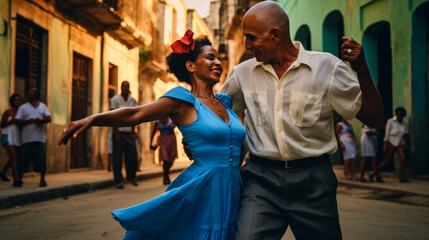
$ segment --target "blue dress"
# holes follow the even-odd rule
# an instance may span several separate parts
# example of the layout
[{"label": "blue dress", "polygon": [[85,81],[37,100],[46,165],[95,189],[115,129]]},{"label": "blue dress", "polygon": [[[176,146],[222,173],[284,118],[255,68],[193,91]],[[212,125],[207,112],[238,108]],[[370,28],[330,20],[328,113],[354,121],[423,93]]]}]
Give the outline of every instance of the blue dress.
[{"label": "blue dress", "polygon": [[229,116],[229,123],[225,122],[186,89],[182,87],[176,87],[162,96],[181,100],[194,105],[198,115],[197,120],[188,126],[177,126],[183,135],[195,161],[186,169],[170,184],[165,193],[148,201],[128,208],[112,211],[113,217],[128,231],[123,239],[152,239],[169,240],[234,239],[242,184],[239,168],[241,146],[245,138],[245,131],[238,118],[230,108],[232,99],[227,95],[217,93],[216,98],[224,104]]}]

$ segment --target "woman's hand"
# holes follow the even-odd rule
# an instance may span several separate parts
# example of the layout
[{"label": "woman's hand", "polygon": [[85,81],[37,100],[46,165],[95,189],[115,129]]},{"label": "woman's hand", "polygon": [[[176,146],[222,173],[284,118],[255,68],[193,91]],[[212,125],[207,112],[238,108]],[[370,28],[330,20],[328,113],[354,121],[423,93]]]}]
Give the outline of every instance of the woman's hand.
[{"label": "woman's hand", "polygon": [[89,129],[94,118],[95,117],[91,116],[86,118],[75,121],[72,121],[66,129],[63,129],[63,132],[58,141],[58,145],[62,144],[66,145],[68,141],[71,137],[76,138],[83,132]]}]

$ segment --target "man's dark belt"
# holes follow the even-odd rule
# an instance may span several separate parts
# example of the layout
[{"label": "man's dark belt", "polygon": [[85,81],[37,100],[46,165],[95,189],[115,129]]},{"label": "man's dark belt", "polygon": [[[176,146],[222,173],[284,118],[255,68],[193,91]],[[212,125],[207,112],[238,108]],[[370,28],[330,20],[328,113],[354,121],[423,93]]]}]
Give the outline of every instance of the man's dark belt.
[{"label": "man's dark belt", "polygon": [[279,169],[296,168],[305,168],[309,166],[318,164],[319,163],[330,159],[328,154],[324,154],[320,156],[316,157],[311,157],[293,160],[287,161],[275,160],[261,157],[250,154],[250,159],[258,162],[262,164],[267,165],[271,167]]}]

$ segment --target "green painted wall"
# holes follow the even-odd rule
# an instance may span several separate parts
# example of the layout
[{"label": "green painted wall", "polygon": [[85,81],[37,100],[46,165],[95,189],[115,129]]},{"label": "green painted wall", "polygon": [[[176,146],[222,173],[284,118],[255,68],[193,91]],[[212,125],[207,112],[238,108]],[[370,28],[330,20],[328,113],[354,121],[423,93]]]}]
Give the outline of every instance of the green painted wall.
[{"label": "green painted wall", "polygon": [[[427,136],[428,131],[427,111],[413,113],[413,106],[419,105],[421,101],[427,101],[427,61],[425,66],[417,67],[422,76],[426,73],[426,79],[419,80],[422,85],[414,85],[413,91],[413,76],[415,81],[417,74],[412,72],[412,62],[419,59],[412,59],[412,51],[413,13],[420,6],[426,4],[429,0],[321,0],[317,1],[311,0],[277,0],[284,8],[289,15],[291,27],[291,36],[294,37],[301,26],[306,25],[310,28],[311,44],[311,49],[315,51],[328,51],[323,48],[324,44],[323,29],[324,20],[332,11],[339,11],[343,17],[344,25],[344,35],[353,38],[362,44],[365,30],[374,24],[382,21],[387,22],[390,29],[392,82],[392,110],[399,106],[405,107],[409,113],[407,117],[411,138],[411,147],[409,157],[409,161],[417,173],[424,172],[429,172],[429,160],[427,147],[429,143]],[[364,48],[372,74],[376,74],[375,67],[377,60],[372,59],[377,47],[370,45],[372,41],[365,41]],[[359,138],[361,125],[358,120],[353,120],[355,131]],[[426,88],[426,92],[420,91],[417,97],[412,94],[420,87]],[[426,68],[426,72],[421,74],[422,68]],[[378,80],[376,75],[374,80]]]}]

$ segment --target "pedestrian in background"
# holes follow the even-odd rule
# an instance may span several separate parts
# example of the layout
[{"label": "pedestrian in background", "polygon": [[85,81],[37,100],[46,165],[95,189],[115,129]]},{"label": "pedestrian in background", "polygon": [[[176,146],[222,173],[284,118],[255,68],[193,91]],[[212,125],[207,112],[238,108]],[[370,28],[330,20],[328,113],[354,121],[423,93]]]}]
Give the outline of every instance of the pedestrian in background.
[{"label": "pedestrian in background", "polygon": [[7,172],[9,168],[12,170],[13,182],[13,187],[22,187],[22,182],[19,178],[18,174],[17,165],[19,152],[19,148],[21,144],[20,137],[20,130],[17,125],[15,118],[17,111],[19,107],[22,103],[22,99],[20,95],[15,93],[9,98],[10,108],[5,111],[2,116],[1,122],[2,142],[2,146],[5,147],[8,153],[9,157],[2,170],[0,173],[0,177],[2,181],[10,181],[7,177]]},{"label": "pedestrian in background", "polygon": [[383,151],[385,151],[385,159],[379,164],[375,168],[370,174],[369,177],[370,182],[374,182],[374,176],[377,182],[384,182],[382,178],[379,174],[380,169],[388,163],[393,157],[394,153],[398,154],[400,158],[398,173],[399,182],[404,183],[411,182],[404,177],[405,163],[405,149],[408,145],[408,128],[403,118],[407,115],[405,108],[401,107],[395,108],[395,116],[387,121],[384,140]]},{"label": "pedestrian in background", "polygon": [[[162,161],[163,169],[163,184],[166,185],[170,184],[171,182],[169,175],[170,168],[172,167],[174,161],[177,157],[177,143],[176,136],[174,131],[175,125],[169,117],[165,117],[165,118],[155,121],[153,129],[151,135],[151,144],[156,132],[159,131],[160,135],[157,140],[157,143],[159,147],[159,161]],[[156,147],[151,145],[151,149],[156,149]]]},{"label": "pedestrian in background", "polygon": [[[138,161],[138,155],[136,145],[136,140],[137,136],[134,127],[120,127],[118,128],[114,127],[112,131],[113,137],[113,166],[114,180],[116,185],[118,189],[124,188],[123,178],[122,171],[123,156],[124,154],[125,161],[126,177],[134,186],[138,186],[136,176]],[[123,81],[121,84],[121,94],[115,95],[111,100],[111,110],[113,110],[125,107],[134,107],[137,105],[136,101],[130,94],[130,85],[128,81]]]},{"label": "pedestrian in background", "polygon": [[338,122],[336,128],[336,132],[338,143],[342,151],[344,162],[344,175],[347,180],[352,180],[355,178],[354,173],[354,161],[356,157],[356,149],[358,148],[358,144],[357,139],[354,132],[353,127],[346,119],[342,118],[341,122]]},{"label": "pedestrian in background", "polygon": [[46,187],[45,175],[47,170],[46,159],[46,132],[45,125],[51,121],[51,117],[48,109],[45,104],[38,100],[38,88],[30,88],[27,93],[27,102],[20,106],[15,117],[17,123],[21,128],[21,140],[22,144],[20,152],[21,153],[18,162],[18,181],[22,182],[22,174],[29,171],[30,160],[33,159],[34,172],[40,172],[40,180],[39,187]]},{"label": "pedestrian in background", "polygon": [[376,167],[377,147],[378,138],[379,134],[377,130],[366,125],[363,125],[361,133],[361,140],[360,138],[361,145],[361,157],[360,172],[360,176],[359,181],[364,182],[368,182],[365,178],[364,176],[366,164],[367,160],[370,159],[372,164],[372,167],[373,171]]}]

